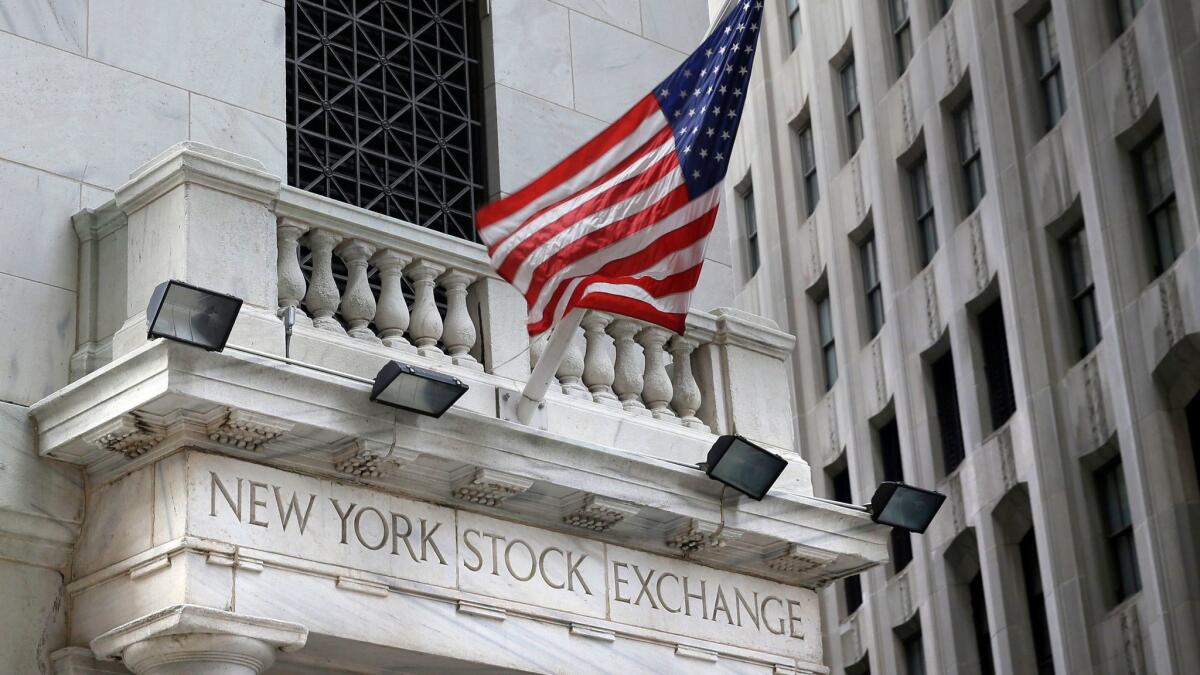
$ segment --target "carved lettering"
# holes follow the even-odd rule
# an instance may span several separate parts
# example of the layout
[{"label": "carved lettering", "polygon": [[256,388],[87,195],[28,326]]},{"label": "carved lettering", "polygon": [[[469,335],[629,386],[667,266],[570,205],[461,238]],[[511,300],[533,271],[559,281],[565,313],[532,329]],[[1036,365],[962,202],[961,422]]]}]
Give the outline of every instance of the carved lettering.
[{"label": "carved lettering", "polygon": [[436,523],[430,529],[425,518],[421,518],[421,561],[427,561],[427,552],[430,548],[437,557],[440,564],[445,565],[447,564],[446,560],[438,548],[432,537],[436,531],[440,528],[441,523]]},{"label": "carved lettering", "polygon": [[712,615],[712,621],[716,622],[718,613],[723,612],[729,625],[734,625],[734,621],[730,612],[726,598],[722,587],[718,584],[716,590]]},{"label": "carved lettering", "polygon": [[804,633],[797,630],[797,625],[803,620],[794,610],[800,609],[800,603],[794,600],[787,599],[789,633],[790,637],[804,639]]},{"label": "carved lettering", "polygon": [[267,490],[268,486],[264,483],[253,481],[250,482],[250,501],[249,524],[265,528],[269,525],[267,521],[257,519],[258,507],[266,508],[267,504],[265,500],[259,500],[256,495],[258,489]]},{"label": "carved lettering", "polygon": [[[354,522],[355,535],[361,545],[370,550],[379,550],[384,546],[387,540],[387,523],[382,513],[378,509],[368,506],[360,510],[355,517]],[[379,522],[379,541],[373,545],[367,542],[363,535],[362,518],[368,512],[375,514]]]},{"label": "carved lettering", "polygon": [[492,549],[492,559],[491,574],[495,576],[499,576],[498,565],[498,555],[497,548],[498,542],[506,541],[505,537],[492,533],[483,533],[484,538],[491,538],[492,542],[491,551]]},{"label": "carved lettering", "polygon": [[483,566],[483,560],[482,555],[478,548],[471,542],[468,536],[473,534],[477,537],[481,536],[479,532],[473,529],[469,529],[463,532],[463,543],[474,555],[477,562],[473,565],[465,560],[463,562],[465,568],[473,572],[478,572]]},{"label": "carved lettering", "polygon": [[566,580],[560,583],[552,582],[549,576],[546,572],[546,557],[550,552],[557,552],[562,558],[565,565],[566,555],[564,551],[556,547],[548,547],[538,556],[538,567],[542,579],[548,587],[557,590],[563,589],[566,585]]},{"label": "carved lettering", "polygon": [[737,625],[742,627],[742,611],[744,607],[756,629],[760,628],[759,617],[759,609],[758,592],[754,592],[753,597],[753,602],[747,602],[740,589],[734,587],[735,599],[735,604],[737,619]]},{"label": "carved lettering", "polygon": [[341,531],[340,544],[347,544],[347,522],[348,518],[356,507],[356,504],[351,503],[346,511],[343,512],[339,503],[335,498],[330,498],[336,512],[340,520],[341,526]]},{"label": "carved lettering", "polygon": [[[522,540],[518,539],[513,539],[505,549],[504,560],[505,558],[505,565],[510,576],[519,581],[526,582],[532,579],[537,572],[537,560],[531,546]],[[525,574],[519,574],[513,569],[512,558],[512,554],[513,548],[518,545],[524,548],[529,560],[529,571]]]},{"label": "carved lettering", "polygon": [[227,504],[234,513],[238,520],[241,521],[242,515],[241,507],[242,499],[242,490],[243,478],[237,478],[237,496],[236,500],[232,497],[215,472],[210,471],[211,480],[210,491],[211,489],[210,502],[210,516],[216,517],[216,494],[219,489]]},{"label": "carved lettering", "polygon": [[317,496],[316,494],[310,494],[309,502],[302,516],[298,513],[300,509],[297,495],[294,491],[285,511],[279,486],[272,486],[283,530],[286,531],[293,514],[295,512],[300,534],[303,535],[308,519]]},{"label": "carved lettering", "polygon": [[663,596],[663,581],[668,578],[674,579],[677,587],[679,587],[680,581],[678,576],[670,572],[666,572],[659,575],[656,585],[656,589],[660,605],[668,612],[674,614],[683,611],[680,607],[674,607],[669,606]]},{"label": "carved lettering", "polygon": [[626,597],[622,597],[621,590],[622,585],[627,584],[629,580],[620,577],[619,570],[623,568],[627,568],[629,564],[617,561],[613,561],[614,599],[619,602],[627,603],[631,603],[631,598]]},{"label": "carved lettering", "polygon": [[[392,533],[392,546],[391,555],[398,555],[398,543],[402,540],[412,560],[417,563],[418,558],[408,538],[412,533],[412,525],[410,520],[406,516],[393,512],[391,513]],[[404,531],[402,535],[400,532],[400,522],[403,521],[404,527]]]},{"label": "carved lettering", "polygon": [[706,594],[706,584],[705,580],[700,580],[700,594],[694,594],[689,591],[689,578],[685,575],[683,578],[684,604],[684,611],[687,616],[692,616],[690,600],[695,599],[699,600],[703,618],[707,621],[708,617]]},{"label": "carved lettering", "polygon": [[763,623],[767,630],[773,634],[780,635],[784,635],[784,620],[781,615],[778,620],[778,629],[772,628],[771,621],[767,616],[767,604],[773,601],[779,604],[782,609],[784,604],[782,600],[773,596],[768,596],[762,600],[760,611]]},{"label": "carved lettering", "polygon": [[658,609],[658,605],[654,601],[653,596],[650,592],[649,587],[651,581],[656,571],[651,569],[647,575],[643,577],[638,567],[634,564],[632,567],[641,585],[641,589],[634,604],[640,606],[642,597],[645,596],[648,600],[649,604],[652,609]]},{"label": "carved lettering", "polygon": [[578,579],[586,595],[593,595],[581,573],[579,567],[588,556],[585,554],[581,555],[572,562],[575,552],[568,552],[567,556],[568,574],[568,589],[574,592],[574,580]]}]

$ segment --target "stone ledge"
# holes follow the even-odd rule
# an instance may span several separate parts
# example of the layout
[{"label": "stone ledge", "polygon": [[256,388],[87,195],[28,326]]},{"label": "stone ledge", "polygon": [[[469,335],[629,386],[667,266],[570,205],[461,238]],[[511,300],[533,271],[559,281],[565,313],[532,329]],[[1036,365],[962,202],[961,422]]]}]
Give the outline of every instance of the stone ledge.
[{"label": "stone ledge", "polygon": [[118,657],[130,646],[149,639],[166,636],[198,634],[234,635],[253,639],[284,651],[294,651],[303,647],[307,640],[308,630],[300,624],[260,617],[242,615],[206,607],[185,604],[172,606],[117,627],[93,639],[89,645],[99,659],[113,659]]}]

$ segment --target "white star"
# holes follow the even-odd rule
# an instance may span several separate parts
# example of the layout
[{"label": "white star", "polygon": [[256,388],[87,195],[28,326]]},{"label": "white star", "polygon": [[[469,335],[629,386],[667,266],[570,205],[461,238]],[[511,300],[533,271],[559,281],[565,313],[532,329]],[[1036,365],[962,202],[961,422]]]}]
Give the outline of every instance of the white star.
[{"label": "white star", "polygon": [[700,76],[702,77],[706,76],[707,72],[707,69],[702,69],[700,72]]},{"label": "white star", "polygon": [[724,160],[724,156],[722,153],[718,152],[717,154],[716,152],[714,159],[719,162]]},{"label": "white star", "polygon": [[724,54],[726,51],[726,47],[722,46],[718,49],[718,51],[720,54]]},{"label": "white star", "polygon": [[724,84],[719,87],[719,91],[722,95],[727,93],[727,88]]},{"label": "white star", "polygon": [[701,158],[705,158],[708,156],[708,152],[705,148],[700,150],[699,154]]},{"label": "white star", "polygon": [[732,45],[732,49],[735,53],[739,51],[740,49],[740,45],[736,43]]},{"label": "white star", "polygon": [[706,57],[711,58],[713,55],[713,50],[711,49],[706,49],[705,53]]},{"label": "white star", "polygon": [[736,97],[740,97],[742,94],[742,90],[741,92],[740,88],[735,88],[733,94]]},{"label": "white star", "polygon": [[679,96],[684,97],[686,97],[688,94],[686,90],[680,90],[679,92]]},{"label": "white star", "polygon": [[727,35],[728,34],[732,32],[732,28],[728,26],[726,26],[724,31]]},{"label": "white star", "polygon": [[753,45],[749,45],[744,48],[744,52],[748,54],[752,52],[754,48]]},{"label": "white star", "polygon": [[715,130],[711,127],[709,127],[706,131],[706,135],[710,137],[711,137],[715,134]]},{"label": "white star", "polygon": [[664,89],[660,90],[660,95],[663,97],[667,97],[671,94],[669,90],[664,88]]},{"label": "white star", "polygon": [[757,23],[753,23],[751,24],[750,25],[750,31],[754,31],[758,30],[758,25]]},{"label": "white star", "polygon": [[685,147],[683,151],[686,154],[690,153],[691,147],[690,145]]},{"label": "white star", "polygon": [[712,110],[712,111],[715,115],[720,113],[720,108],[714,106]]},{"label": "white star", "polygon": [[712,88],[711,86],[707,88],[707,92],[706,93],[711,95],[713,92],[713,86]]},{"label": "white star", "polygon": [[701,93],[701,88],[697,88],[695,89],[694,90],[694,95],[698,95],[697,96]]},{"label": "white star", "polygon": [[683,74],[685,78],[690,78],[693,74],[691,70],[686,68]]},{"label": "white star", "polygon": [[749,72],[747,68],[743,66],[738,70],[739,74],[744,75],[745,75]]},{"label": "white star", "polygon": [[734,68],[735,67],[731,64],[727,64],[725,68],[725,72],[729,73],[733,72]]},{"label": "white star", "polygon": [[689,109],[688,113],[689,117],[691,117],[695,115],[695,109],[693,108],[691,109]]},{"label": "white star", "polygon": [[761,2],[756,2],[755,5],[755,9],[762,9],[763,6]]},{"label": "white star", "polygon": [[677,109],[674,113],[674,117],[677,118],[681,117],[682,111]]},{"label": "white star", "polygon": [[746,24],[742,23],[741,23],[737,25],[737,29],[740,31],[744,31],[746,28]]},{"label": "white star", "polygon": [[737,114],[735,110],[729,110],[727,116],[731,118],[736,118]]},{"label": "white star", "polygon": [[701,127],[697,126],[691,129],[691,133],[694,134],[698,132],[700,128]]},{"label": "white star", "polygon": [[751,3],[747,2],[743,5],[743,9],[748,10],[749,10],[750,6],[750,4]]},{"label": "white star", "polygon": [[723,131],[720,137],[724,140],[728,140],[730,137],[730,135],[728,131]]},{"label": "white star", "polygon": [[692,175],[694,179],[699,179],[701,175],[699,171],[697,170],[693,170]]}]

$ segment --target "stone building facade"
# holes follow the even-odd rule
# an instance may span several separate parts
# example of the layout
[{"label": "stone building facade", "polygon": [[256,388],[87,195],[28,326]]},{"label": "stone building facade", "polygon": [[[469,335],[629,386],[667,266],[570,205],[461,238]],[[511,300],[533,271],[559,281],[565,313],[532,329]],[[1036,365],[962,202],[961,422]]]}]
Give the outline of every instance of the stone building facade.
[{"label": "stone building facade", "polygon": [[[0,412],[0,671],[16,673],[636,672],[823,673],[825,657],[817,588],[885,561],[887,534],[861,511],[817,500],[795,433],[788,363],[796,340],[770,320],[735,308],[732,236],[716,236],[686,332],[679,336],[602,313],[588,315],[533,426],[512,422],[509,408],[532,367],[521,299],[491,273],[482,246],[448,233],[471,203],[518,187],[610,121],[676,64],[707,29],[710,7],[701,0],[34,0],[0,5]],[[229,346],[219,353],[146,337],[146,306],[153,287],[171,277],[244,300]],[[738,433],[790,460],[789,467],[763,502],[738,499],[696,469],[719,434]],[[445,417],[429,419],[369,402],[371,379],[390,358],[459,377],[470,390]],[[289,347],[276,310],[300,310]]]},{"label": "stone building facade", "polygon": [[724,201],[736,226],[733,265],[740,307],[768,316],[799,337],[792,364],[798,408],[796,428],[819,495],[864,503],[879,480],[902,478],[947,493],[947,509],[924,536],[891,538],[892,563],[822,591],[827,661],[834,673],[1183,673],[1195,671],[1200,651],[1200,378],[1196,351],[1200,325],[1200,7],[1190,0],[780,0],[770,3],[747,115]]}]

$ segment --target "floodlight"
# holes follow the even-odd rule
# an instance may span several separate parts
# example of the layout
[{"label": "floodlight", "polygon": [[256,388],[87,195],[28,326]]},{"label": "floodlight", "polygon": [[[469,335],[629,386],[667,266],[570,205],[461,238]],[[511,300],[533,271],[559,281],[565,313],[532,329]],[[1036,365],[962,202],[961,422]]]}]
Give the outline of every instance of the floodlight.
[{"label": "floodlight", "polygon": [[436,418],[441,416],[468,390],[468,386],[456,378],[436,371],[390,360],[376,376],[370,399],[383,404]]},{"label": "floodlight", "polygon": [[744,438],[736,435],[724,435],[717,440],[708,453],[707,460],[701,467],[709,477],[737,490],[756,500],[761,500],[781,474],[787,465],[787,461],[775,454],[758,446]]},{"label": "floodlight", "polygon": [[161,337],[197,346],[210,351],[220,351],[224,348],[242,305],[242,299],[230,295],[198,287],[176,280],[160,283],[153,292],[147,308],[148,338]]},{"label": "floodlight", "polygon": [[868,507],[873,521],[919,534],[925,532],[946,498],[944,494],[896,482],[884,482],[879,485]]}]

